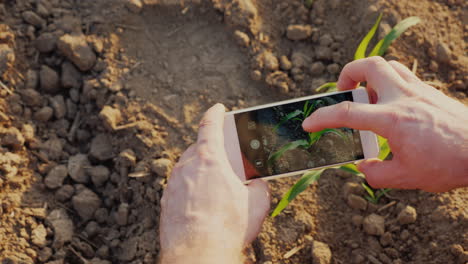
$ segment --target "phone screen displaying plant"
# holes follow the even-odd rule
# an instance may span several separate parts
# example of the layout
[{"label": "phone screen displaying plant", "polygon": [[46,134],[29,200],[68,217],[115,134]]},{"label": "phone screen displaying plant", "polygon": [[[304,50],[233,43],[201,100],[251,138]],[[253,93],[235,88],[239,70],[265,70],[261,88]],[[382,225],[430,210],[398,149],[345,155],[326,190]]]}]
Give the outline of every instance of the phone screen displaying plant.
[{"label": "phone screen displaying plant", "polygon": [[312,133],[308,133],[302,129],[302,122],[315,111],[319,108],[339,103],[343,101],[353,101],[352,92],[333,95],[281,105],[235,114],[235,121],[238,134],[244,167],[247,180],[281,174],[362,159],[364,156],[359,131],[350,128],[328,129]]}]

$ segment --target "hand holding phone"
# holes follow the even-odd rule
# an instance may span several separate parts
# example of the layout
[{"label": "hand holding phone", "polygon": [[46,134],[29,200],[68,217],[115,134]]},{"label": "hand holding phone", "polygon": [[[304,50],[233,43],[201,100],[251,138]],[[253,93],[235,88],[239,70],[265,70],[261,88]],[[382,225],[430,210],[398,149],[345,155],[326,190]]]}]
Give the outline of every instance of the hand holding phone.
[{"label": "hand holding phone", "polygon": [[367,81],[367,89],[371,97],[371,102],[376,105],[349,103],[344,103],[327,107],[314,112],[304,123],[304,128],[311,132],[324,129],[344,126],[359,129],[371,130],[388,139],[392,151],[393,157],[391,161],[382,161],[378,159],[370,159],[358,164],[358,168],[366,175],[366,179],[374,188],[421,189],[434,192],[446,191],[459,187],[468,186],[468,107],[423,82],[407,68],[403,65],[395,61],[388,62],[380,57],[372,57],[352,62],[345,66],[338,81],[338,89],[343,90],[355,89],[359,82]]},{"label": "hand holding phone", "polygon": [[263,181],[257,180],[245,185],[233,171],[227,159],[224,148],[223,125],[225,109],[223,105],[217,104],[209,109],[205,114],[200,124],[197,142],[184,152],[175,166],[165,188],[161,202],[160,231],[161,263],[224,263],[229,264],[242,262],[242,249],[254,240],[261,228],[262,223],[268,212],[270,205],[270,201],[267,184]]}]

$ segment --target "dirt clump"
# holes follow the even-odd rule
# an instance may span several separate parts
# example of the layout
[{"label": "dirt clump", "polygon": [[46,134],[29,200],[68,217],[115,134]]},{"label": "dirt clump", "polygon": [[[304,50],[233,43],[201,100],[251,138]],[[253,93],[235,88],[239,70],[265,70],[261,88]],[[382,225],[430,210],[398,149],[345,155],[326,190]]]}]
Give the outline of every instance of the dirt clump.
[{"label": "dirt clump", "polygon": [[382,216],[375,214],[370,214],[370,215],[364,218],[363,221],[363,227],[365,232],[370,235],[383,235],[385,231],[385,220]]},{"label": "dirt clump", "polygon": [[55,249],[62,247],[65,243],[72,240],[74,230],[74,226],[72,221],[64,209],[55,209],[47,216],[46,220],[54,230],[54,241],[52,245]]},{"label": "dirt clump", "polygon": [[86,38],[83,34],[65,34],[58,39],[57,46],[58,50],[72,62],[82,71],[87,71],[91,69],[95,65],[96,61],[96,56],[94,52],[87,43]]},{"label": "dirt clump", "polygon": [[72,203],[74,208],[80,217],[85,221],[91,219],[94,215],[95,211],[100,207],[101,201],[99,197],[93,192],[85,187],[79,186],[80,187],[76,194],[72,197]]},{"label": "dirt clump", "polygon": [[306,39],[312,35],[312,26],[308,25],[289,25],[287,29],[287,37],[292,40],[302,40]]},{"label": "dirt clump", "polygon": [[153,172],[160,176],[167,177],[168,177],[172,169],[172,161],[168,159],[164,158],[160,158],[151,162],[151,168],[152,172]]},{"label": "dirt clump", "polygon": [[116,129],[118,124],[122,121],[122,116],[120,110],[117,109],[110,106],[104,106],[99,115],[103,122],[104,122],[104,126],[111,131]]},{"label": "dirt clump", "polygon": [[57,41],[58,40],[56,35],[50,32],[46,32],[42,34],[35,40],[35,46],[38,51],[42,53],[48,53],[54,51],[56,47]]},{"label": "dirt clump", "polygon": [[398,215],[397,218],[398,222],[403,225],[404,224],[409,224],[414,223],[417,219],[417,213],[415,208],[410,206],[406,206]]},{"label": "dirt clump", "polygon": [[90,175],[91,180],[96,187],[99,187],[105,184],[109,178],[110,174],[110,172],[108,168],[105,166],[99,165],[88,169],[87,172],[88,175]]},{"label": "dirt clump", "polygon": [[52,108],[48,106],[44,106],[38,110],[33,114],[33,118],[38,121],[42,122],[46,122],[50,120],[52,118],[54,111],[53,113],[53,108]]},{"label": "dirt clump", "polygon": [[14,63],[15,59],[15,57],[13,49],[6,44],[0,44],[0,76],[4,74],[9,68],[9,65]]},{"label": "dirt clump", "polygon": [[60,88],[59,85],[59,76],[57,72],[49,67],[45,65],[41,65],[40,76],[40,86],[42,90],[46,93],[48,93],[53,94],[58,92]]},{"label": "dirt clump", "polygon": [[143,4],[141,0],[126,0],[125,2],[125,6],[132,12],[137,14],[141,12],[143,7]]},{"label": "dirt clump", "polygon": [[347,202],[349,206],[355,209],[364,210],[368,209],[367,208],[367,201],[363,198],[360,196],[354,194],[350,194],[348,197]]},{"label": "dirt clump", "polygon": [[110,159],[114,156],[112,146],[112,144],[109,139],[109,136],[105,134],[98,134],[97,136],[92,139],[89,153],[91,157],[101,161],[104,161]]},{"label": "dirt clump", "polygon": [[328,245],[322,242],[317,241],[313,241],[312,246],[312,259],[314,264],[329,264],[331,263],[332,255],[331,251]]},{"label": "dirt clump", "polygon": [[91,165],[86,154],[77,154],[75,155],[70,157],[68,161],[68,172],[71,178],[75,181],[79,183],[87,183],[89,180],[89,175],[86,171],[87,167]]},{"label": "dirt clump", "polygon": [[44,180],[44,184],[49,188],[52,189],[56,189],[62,186],[65,179],[68,175],[68,170],[66,166],[64,165],[57,165],[49,171],[47,175]]}]

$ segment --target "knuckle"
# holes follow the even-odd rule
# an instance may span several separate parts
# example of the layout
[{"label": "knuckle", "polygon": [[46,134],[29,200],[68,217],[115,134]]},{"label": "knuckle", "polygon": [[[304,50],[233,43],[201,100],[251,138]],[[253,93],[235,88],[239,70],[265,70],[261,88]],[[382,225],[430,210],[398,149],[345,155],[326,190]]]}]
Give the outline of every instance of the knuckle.
[{"label": "knuckle", "polygon": [[386,63],[387,63],[382,57],[378,56],[372,56],[374,57],[369,57],[368,59],[368,63],[369,63],[371,67],[378,67]]},{"label": "knuckle", "polygon": [[350,118],[352,109],[352,103],[348,101],[343,101],[345,102],[342,102],[337,105],[339,116],[340,119],[343,120],[347,120]]},{"label": "knuckle", "polygon": [[400,123],[402,119],[400,114],[395,111],[388,111],[387,114],[387,118],[391,127],[397,127]]},{"label": "knuckle", "polygon": [[379,56],[376,56],[368,58],[369,67],[374,70],[384,66],[384,65],[388,63],[385,59]]},{"label": "knuckle", "polygon": [[394,109],[390,109],[385,112],[386,128],[387,128],[389,132],[389,136],[388,137],[392,139],[395,138],[399,138],[398,131],[400,131],[400,128],[402,120],[403,120],[402,115],[395,110]]},{"label": "knuckle", "polygon": [[216,155],[217,155],[215,151],[210,147],[207,145],[200,145],[197,149],[196,154],[197,152],[198,161],[199,159],[200,164],[210,164],[214,163]]},{"label": "knuckle", "polygon": [[215,123],[212,120],[206,117],[204,117],[199,123],[199,128],[208,127],[213,125]]}]

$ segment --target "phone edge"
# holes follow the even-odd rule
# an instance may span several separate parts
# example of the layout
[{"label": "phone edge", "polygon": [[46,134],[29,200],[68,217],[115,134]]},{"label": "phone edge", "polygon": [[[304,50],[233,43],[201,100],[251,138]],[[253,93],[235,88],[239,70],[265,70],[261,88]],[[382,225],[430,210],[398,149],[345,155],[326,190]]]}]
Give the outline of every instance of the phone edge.
[{"label": "phone edge", "polygon": [[235,122],[234,115],[225,115],[224,122],[223,130],[224,136],[224,146],[227,157],[230,164],[236,175],[238,175],[243,183],[246,178],[244,165],[242,161],[242,153],[240,147],[239,138],[237,132],[236,124]]},{"label": "phone edge", "polygon": [[[378,156],[380,150],[379,149],[377,136],[371,131],[359,130],[360,138],[363,151],[364,155],[364,159],[375,158]],[[353,101],[359,103],[365,103],[369,104],[369,97],[367,91],[363,88],[361,89],[356,89],[352,90]]]},{"label": "phone edge", "polygon": [[243,183],[246,184],[250,183],[253,180],[257,179],[266,180],[270,180],[287,177],[290,177],[302,174],[306,172],[323,169],[336,167],[339,166],[357,162],[365,160],[363,159],[359,159],[357,160],[347,161],[345,162],[328,165],[319,167],[306,169],[298,171],[291,172],[277,175],[268,176],[266,177],[256,178],[244,181]]},{"label": "phone edge", "polygon": [[234,115],[234,114],[246,112],[260,109],[267,108],[275,106],[280,105],[297,102],[301,101],[306,100],[323,97],[338,94],[357,91],[360,90],[364,90],[364,92],[366,92],[365,88],[359,88],[352,90],[340,91],[327,93],[323,93],[309,96],[306,96],[298,98],[290,99],[277,102],[265,104],[257,106],[245,108],[237,110],[226,112],[225,115]]}]

